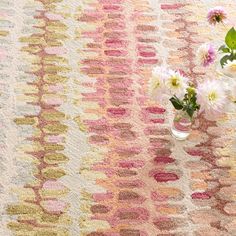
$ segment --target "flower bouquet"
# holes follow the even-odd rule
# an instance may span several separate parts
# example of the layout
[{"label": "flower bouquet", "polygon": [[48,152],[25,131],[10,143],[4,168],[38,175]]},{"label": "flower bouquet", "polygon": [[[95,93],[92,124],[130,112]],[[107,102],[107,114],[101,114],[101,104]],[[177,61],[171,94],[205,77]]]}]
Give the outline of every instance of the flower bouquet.
[{"label": "flower bouquet", "polygon": [[[236,31],[233,26],[227,31],[224,42],[218,49],[218,53],[219,51],[222,55],[223,54],[220,60],[220,64],[222,68],[226,67],[230,68],[232,64],[236,65]],[[208,21],[211,25],[215,25],[220,23],[224,25],[227,18],[227,15],[223,8],[218,6],[219,7],[212,8],[208,13],[207,17]],[[212,57],[211,57],[213,49],[209,50],[209,55],[207,52],[206,56],[210,55],[209,60],[210,58],[209,63],[206,63],[207,60],[208,62],[208,58],[203,58],[203,64],[206,66],[213,62]],[[233,67],[232,68],[232,72],[236,72],[236,70],[235,66]]]},{"label": "flower bouquet", "polygon": [[[180,71],[175,71],[161,67],[157,67],[153,69],[152,76],[149,82],[149,92],[151,97],[157,101],[163,102],[163,99],[167,98],[172,104],[176,111],[171,130],[174,137],[180,140],[186,139],[189,135],[191,130],[191,126],[198,113],[204,112],[206,117],[211,118],[209,119],[217,118],[219,114],[224,113],[230,100],[230,93],[232,99],[236,94],[236,32],[234,26],[227,31],[223,45],[219,46],[218,53],[221,58],[216,64],[220,65],[221,70],[220,74],[224,79],[208,80],[195,84],[191,83],[189,79]],[[217,62],[217,54],[214,46],[209,43],[205,43],[198,48],[197,55],[198,63],[205,67]],[[222,7],[215,7],[209,11],[207,17],[208,21],[211,25],[215,25],[219,23],[223,24],[227,17],[226,13]],[[234,81],[225,83],[226,79],[225,76],[235,79]]]},{"label": "flower bouquet", "polygon": [[171,130],[174,137],[179,140],[185,140],[189,135],[191,131],[191,127],[195,117],[196,117],[197,113],[205,112],[206,116],[211,117],[216,117],[224,111],[228,102],[227,101],[226,90],[225,90],[221,80],[207,80],[197,84],[197,85],[192,84],[188,78],[181,72],[161,67],[157,67],[153,69],[151,80],[150,78],[149,83],[149,93],[152,98],[156,101],[164,102],[162,100],[169,99],[176,111]]},{"label": "flower bouquet", "polygon": [[[236,86],[236,31],[234,27],[230,27],[227,31],[224,39],[224,43],[218,46],[218,50],[215,49],[211,43],[206,43],[200,46],[197,51],[197,55],[198,63],[203,66],[206,67],[214,63],[216,67],[217,72],[223,77],[226,82],[232,86],[232,82]],[[225,24],[227,19],[227,15],[224,9],[218,6],[219,7],[212,8],[208,13],[207,17],[209,24],[214,25],[214,26],[218,24],[223,24],[225,28],[227,28]]]}]

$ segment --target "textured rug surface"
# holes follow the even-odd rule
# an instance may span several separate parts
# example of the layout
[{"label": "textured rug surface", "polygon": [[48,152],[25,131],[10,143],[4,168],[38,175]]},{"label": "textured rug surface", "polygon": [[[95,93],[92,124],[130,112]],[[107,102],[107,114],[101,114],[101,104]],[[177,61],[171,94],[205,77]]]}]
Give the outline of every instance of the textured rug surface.
[{"label": "textured rug surface", "polygon": [[205,19],[209,8],[220,5],[224,7],[232,21],[236,22],[236,0],[69,0],[0,0],[0,208],[0,236],[170,236],[231,236],[236,235],[236,113],[231,113],[214,122],[202,117],[196,121],[193,132],[188,140],[184,142],[175,141],[171,136],[169,130],[173,114],[170,105],[156,104],[148,99],[147,84],[152,68],[156,65],[169,65],[174,69],[182,69],[191,78],[197,80],[216,75],[213,68],[207,71],[195,65],[196,48],[201,44],[209,40],[222,41],[227,28],[222,25],[211,28]]}]

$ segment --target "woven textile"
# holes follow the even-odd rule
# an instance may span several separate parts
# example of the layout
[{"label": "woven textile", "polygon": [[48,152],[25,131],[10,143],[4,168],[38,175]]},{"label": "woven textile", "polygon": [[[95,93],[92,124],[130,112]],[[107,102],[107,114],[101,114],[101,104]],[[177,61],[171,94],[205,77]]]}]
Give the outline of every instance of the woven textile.
[{"label": "woven textile", "polygon": [[174,69],[182,69],[192,80],[203,80],[204,78],[217,76],[214,66],[207,70],[196,65],[195,55],[198,46],[207,41],[221,42],[227,30],[225,25],[209,26],[206,17],[209,8],[220,5],[224,7],[232,24],[236,22],[236,0],[69,0],[0,0],[0,214],[0,236],[192,236],[232,236],[236,234],[236,113],[232,112],[213,122],[203,115],[197,119],[192,134],[186,142],[175,141],[171,136],[169,128],[173,118],[173,111],[170,104],[158,104],[150,100],[147,94],[147,83],[153,67],[157,65],[168,65]]}]

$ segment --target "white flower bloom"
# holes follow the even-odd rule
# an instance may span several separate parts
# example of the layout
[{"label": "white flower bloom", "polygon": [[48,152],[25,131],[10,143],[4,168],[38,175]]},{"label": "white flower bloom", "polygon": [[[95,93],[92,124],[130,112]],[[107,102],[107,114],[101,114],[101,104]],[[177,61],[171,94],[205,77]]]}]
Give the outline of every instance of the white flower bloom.
[{"label": "white flower bloom", "polygon": [[179,72],[170,70],[168,74],[168,76],[166,80],[165,79],[165,83],[168,93],[173,96],[174,95],[175,95],[180,98],[184,95],[188,86],[188,79],[180,74]]},{"label": "white flower bloom", "polygon": [[230,61],[228,60],[226,65],[225,63],[223,70],[224,70],[224,74],[225,74],[231,77],[236,78],[236,60]]},{"label": "white flower bloom", "polygon": [[216,55],[215,51],[212,45],[205,43],[206,44],[202,44],[198,49],[196,55],[197,62],[200,66],[201,65],[205,67],[208,66],[214,62]]},{"label": "white flower bloom", "polygon": [[212,116],[213,115],[217,115],[224,112],[227,99],[225,91],[223,84],[219,81],[213,80],[215,81],[210,81],[208,80],[198,85],[197,92],[197,101],[200,105],[200,112],[205,111],[206,115]]},{"label": "white flower bloom", "polygon": [[164,82],[167,77],[167,71],[165,68],[161,67],[155,67],[152,72],[152,76],[148,83],[148,87],[149,95],[155,100],[161,100],[165,93],[165,82]]}]

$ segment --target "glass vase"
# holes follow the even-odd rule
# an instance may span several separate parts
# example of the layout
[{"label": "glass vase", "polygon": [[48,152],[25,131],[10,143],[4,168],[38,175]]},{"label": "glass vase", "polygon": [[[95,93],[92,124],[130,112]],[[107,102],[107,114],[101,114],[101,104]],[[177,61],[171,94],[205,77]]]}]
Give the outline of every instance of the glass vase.
[{"label": "glass vase", "polygon": [[191,117],[188,115],[186,111],[178,110],[176,110],[176,111],[172,126],[171,128],[172,136],[178,140],[186,140],[190,134],[191,133],[191,129],[193,121]]}]

